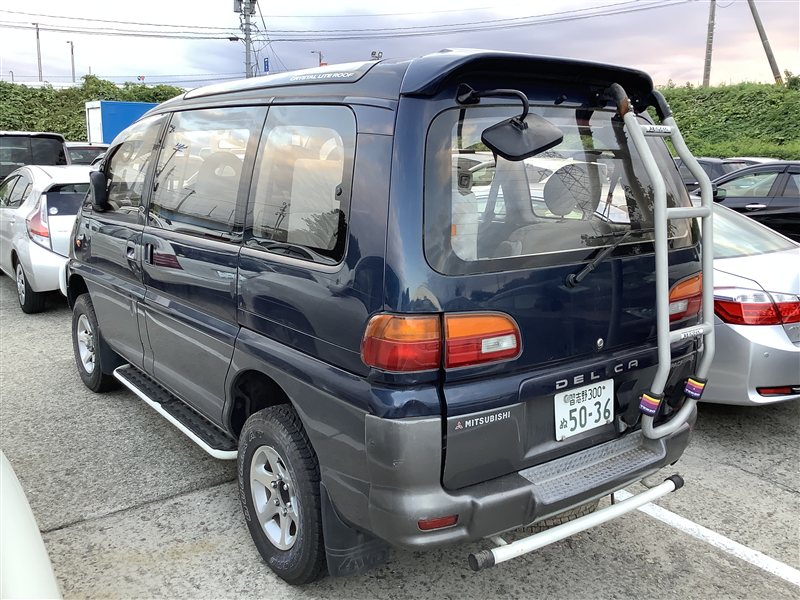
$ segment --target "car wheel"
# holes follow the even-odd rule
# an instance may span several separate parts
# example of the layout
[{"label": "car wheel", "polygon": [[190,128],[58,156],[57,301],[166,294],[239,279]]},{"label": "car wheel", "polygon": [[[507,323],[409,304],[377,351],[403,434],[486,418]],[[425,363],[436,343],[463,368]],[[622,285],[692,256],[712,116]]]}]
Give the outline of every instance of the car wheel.
[{"label": "car wheel", "polygon": [[35,292],[30,286],[22,264],[18,262],[15,269],[17,292],[19,304],[23,312],[27,314],[32,314],[40,312],[44,309],[46,297],[44,293]]},{"label": "car wheel", "polygon": [[276,574],[290,584],[305,584],[320,578],[324,574],[326,565],[320,506],[320,478],[317,458],[296,412],[287,404],[264,409],[254,414],[246,422],[239,437],[238,464],[238,479],[241,502],[245,519],[254,542],[263,559]]},{"label": "car wheel", "polygon": [[77,298],[73,307],[72,328],[73,349],[79,374],[83,382],[90,390],[100,393],[118,387],[118,381],[111,375],[103,372],[99,350],[101,335],[96,316],[89,294],[85,293]]}]

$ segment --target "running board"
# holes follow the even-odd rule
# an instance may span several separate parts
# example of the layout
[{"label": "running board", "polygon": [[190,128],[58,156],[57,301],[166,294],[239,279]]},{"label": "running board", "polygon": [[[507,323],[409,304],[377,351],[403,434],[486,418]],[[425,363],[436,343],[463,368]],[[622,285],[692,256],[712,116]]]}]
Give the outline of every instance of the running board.
[{"label": "running board", "polygon": [[148,376],[137,368],[126,364],[115,369],[113,374],[120,382],[192,440],[212,457],[222,460],[237,460],[237,442]]},{"label": "running board", "polygon": [[681,488],[684,482],[680,475],[676,474],[668,478],[662,483],[639,494],[577,519],[508,544],[499,535],[489,539],[498,545],[495,549],[485,550],[469,555],[468,559],[471,570],[478,571],[523,555],[593,527],[610,521]]}]

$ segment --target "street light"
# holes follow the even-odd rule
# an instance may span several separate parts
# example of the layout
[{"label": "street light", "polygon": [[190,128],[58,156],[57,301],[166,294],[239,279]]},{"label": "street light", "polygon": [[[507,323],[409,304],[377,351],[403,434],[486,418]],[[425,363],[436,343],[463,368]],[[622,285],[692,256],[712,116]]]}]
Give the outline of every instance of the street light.
[{"label": "street light", "polygon": [[323,59],[323,55],[322,51],[318,50],[313,50],[309,53],[313,54],[317,54],[319,58],[319,66],[323,66],[327,64],[328,63],[325,63]]},{"label": "street light", "polygon": [[71,64],[72,82],[75,83],[76,81],[75,73],[74,50],[74,45],[73,41],[67,41],[67,42],[70,46]]}]

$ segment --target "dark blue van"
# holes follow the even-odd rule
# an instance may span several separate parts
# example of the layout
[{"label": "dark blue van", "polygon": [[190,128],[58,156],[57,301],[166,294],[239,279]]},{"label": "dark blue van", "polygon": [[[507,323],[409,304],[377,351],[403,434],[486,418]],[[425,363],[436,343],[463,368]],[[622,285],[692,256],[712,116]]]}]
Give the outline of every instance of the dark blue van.
[{"label": "dark blue van", "polygon": [[[238,461],[240,500],[253,540],[270,568],[291,584],[362,571],[386,560],[391,544],[415,549],[484,538],[497,545],[468,557],[476,571],[608,520],[680,487],[679,475],[642,494],[598,511],[598,499],[677,461],[688,443],[713,350],[710,235],[711,185],[685,146],[666,103],[643,72],[600,64],[498,52],[449,50],[411,60],[370,61],[275,75],[195,89],[154,109],[118,136],[108,151],[78,219],[67,276],[77,368],[88,388],[99,393],[121,382],[213,456]],[[662,137],[668,137],[702,184],[705,205],[693,209]],[[500,534],[535,522],[544,531],[506,545]],[[645,110],[650,106],[662,120],[655,126]]]}]

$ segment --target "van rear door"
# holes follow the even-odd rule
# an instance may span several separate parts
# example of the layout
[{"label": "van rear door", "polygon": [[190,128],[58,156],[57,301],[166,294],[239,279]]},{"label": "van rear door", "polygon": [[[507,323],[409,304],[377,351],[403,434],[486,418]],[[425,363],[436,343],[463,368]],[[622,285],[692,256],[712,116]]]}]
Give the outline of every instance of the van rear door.
[{"label": "van rear door", "polygon": [[[480,139],[485,128],[519,113],[518,107],[489,105],[443,111],[432,121],[427,140],[425,177],[425,250],[428,263],[441,275],[430,282],[445,312],[479,313],[488,311],[510,316],[519,328],[520,345],[516,358],[445,367],[443,392],[447,415],[445,486],[459,487],[515,471],[619,437],[626,421],[636,424],[639,393],[647,390],[656,368],[655,258],[653,248],[653,187],[613,110],[588,110],[571,106],[531,106],[531,110],[563,131],[561,144],[519,162],[496,159]],[[670,285],[692,278],[699,270],[696,227],[688,220],[672,221]],[[650,139],[651,148],[666,175],[669,206],[690,205],[684,188],[663,141]],[[674,304],[675,327],[688,325],[698,318],[700,287],[694,279],[690,295]],[[675,353],[690,367],[693,341]],[[679,384],[682,368],[676,370],[668,391]],[[495,342],[476,338],[490,353]]]}]

